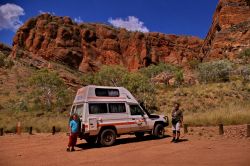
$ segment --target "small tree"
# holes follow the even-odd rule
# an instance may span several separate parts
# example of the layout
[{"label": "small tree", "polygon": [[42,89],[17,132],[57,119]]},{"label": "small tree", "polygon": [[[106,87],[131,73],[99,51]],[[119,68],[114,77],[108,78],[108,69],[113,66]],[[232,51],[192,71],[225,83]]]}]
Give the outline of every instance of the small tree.
[{"label": "small tree", "polygon": [[90,72],[88,73],[84,73],[81,77],[80,79],[82,84],[85,86],[87,85],[94,84],[94,77],[95,73]]},{"label": "small tree", "polygon": [[183,84],[184,80],[183,71],[181,70],[177,70],[175,73],[175,85],[179,87],[180,86]]},{"label": "small tree", "polygon": [[246,49],[245,50],[241,52],[239,56],[242,58],[249,58],[250,56],[250,48]]},{"label": "small tree", "polygon": [[250,48],[246,49],[240,52],[242,53],[239,54],[239,58],[241,58],[242,59],[244,64],[249,64],[250,60]]},{"label": "small tree", "polygon": [[217,61],[207,62],[199,64],[198,69],[199,75],[199,79],[200,81],[205,83],[212,82],[224,82],[229,81],[230,71],[231,73],[232,68],[232,64],[230,61],[226,60],[221,60]]},{"label": "small tree", "polygon": [[115,65],[113,66],[102,66],[99,72],[97,72],[94,76],[94,81],[92,81],[96,84],[110,86],[123,86],[124,79],[127,74],[128,74],[128,70],[121,66]]},{"label": "small tree", "polygon": [[12,67],[14,64],[14,62],[0,51],[0,67],[5,68],[12,68]]},{"label": "small tree", "polygon": [[159,74],[163,72],[171,73],[173,74],[177,69],[178,68],[172,65],[163,63],[159,63],[158,65],[151,65],[147,67],[140,69],[139,71],[143,74],[149,78],[152,78]]},{"label": "small tree", "polygon": [[49,111],[51,111],[53,106],[60,106],[64,105],[67,101],[68,100],[67,93],[67,89],[63,81],[58,75],[57,73],[49,71],[46,69],[41,69],[43,70],[39,70],[30,78],[29,82],[32,87],[32,94],[33,94],[36,101],[40,101],[43,106]]},{"label": "small tree", "polygon": [[124,80],[123,85],[125,87],[136,97],[139,102],[143,102],[146,108],[151,110],[153,112],[157,106],[156,105],[156,91],[154,86],[151,82],[149,78],[142,74],[138,72],[133,72],[135,73],[128,73],[128,74],[124,76]]},{"label": "small tree", "polygon": [[241,75],[243,79],[242,80],[243,85],[244,84],[248,82],[250,82],[250,65],[246,65],[248,66],[244,66],[241,71]]}]

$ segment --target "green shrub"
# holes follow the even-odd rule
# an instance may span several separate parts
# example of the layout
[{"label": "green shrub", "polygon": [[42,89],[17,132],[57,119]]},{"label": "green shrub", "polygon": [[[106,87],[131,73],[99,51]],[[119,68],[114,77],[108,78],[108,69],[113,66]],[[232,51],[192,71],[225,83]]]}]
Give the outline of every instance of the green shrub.
[{"label": "green shrub", "polygon": [[183,84],[184,80],[183,71],[181,70],[177,70],[175,73],[175,85],[179,87],[179,86]]},{"label": "green shrub", "polygon": [[121,66],[113,65],[115,66],[102,66],[100,70],[94,75],[94,79],[93,83],[95,84],[109,86],[124,86],[124,83],[123,83],[126,76],[127,75],[129,74],[128,70]]},{"label": "green shrub", "polygon": [[57,73],[50,71],[46,69],[41,69],[43,70],[39,70],[33,74],[29,80],[29,82],[32,87],[32,92],[33,100],[35,99],[40,101],[43,107],[44,106],[48,111],[52,110],[52,108],[56,106],[63,107],[66,105],[69,99],[67,93],[68,95],[68,91],[63,81],[59,76]]},{"label": "green shrub", "polygon": [[163,72],[166,72],[174,74],[176,70],[177,72],[178,68],[172,65],[163,63],[159,63],[158,65],[151,65],[147,67],[140,69],[139,72],[140,72],[149,78],[152,78],[159,74]]},{"label": "green shrub", "polygon": [[94,84],[94,73],[84,73],[82,77],[80,79],[82,84],[85,85],[89,85]]},{"label": "green shrub", "polygon": [[250,48],[244,50],[239,54],[239,58],[241,58],[247,60],[249,57],[250,59]]},{"label": "green shrub", "polygon": [[241,75],[243,79],[243,83],[249,82],[250,80],[250,65],[246,66],[244,66],[241,71]]},{"label": "green shrub", "polygon": [[1,52],[0,53],[0,67],[9,68],[11,68],[14,64],[15,63]]},{"label": "green shrub", "polygon": [[250,48],[249,48],[247,49],[246,49],[240,52],[240,53],[238,57],[239,59],[240,57],[241,63],[241,64],[245,64],[246,65],[250,63]]},{"label": "green shrub", "polygon": [[6,59],[5,62],[5,68],[12,68],[14,66],[14,62],[12,60],[8,59]]},{"label": "green shrub", "polygon": [[209,82],[224,82],[229,81],[230,71],[231,73],[232,68],[232,64],[230,61],[226,60],[221,60],[217,61],[207,62],[199,64],[198,69],[199,74],[199,78],[200,82],[208,83]]}]

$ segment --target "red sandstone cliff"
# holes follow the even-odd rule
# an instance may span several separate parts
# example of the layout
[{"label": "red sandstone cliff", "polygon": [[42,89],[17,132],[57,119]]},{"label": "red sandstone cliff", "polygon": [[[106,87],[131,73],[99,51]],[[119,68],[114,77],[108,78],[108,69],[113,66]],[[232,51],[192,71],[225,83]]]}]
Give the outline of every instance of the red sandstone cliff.
[{"label": "red sandstone cliff", "polygon": [[250,47],[250,10],[249,6],[250,2],[247,0],[220,0],[218,4],[215,12],[213,17],[213,21],[209,31],[205,39],[201,50],[201,54],[205,60],[218,59],[228,58],[229,59],[233,59],[243,50]]},{"label": "red sandstone cliff", "polygon": [[131,70],[136,70],[141,67],[159,63],[160,62],[177,64],[183,66],[189,61],[193,59],[207,60],[228,58],[233,59],[243,50],[250,47],[250,12],[248,0],[220,0],[213,17],[213,21],[209,31],[204,41],[196,37],[186,36],[169,35],[155,32],[150,33],[130,32],[124,29],[117,29],[107,25],[86,23],[78,25],[68,17],[60,17],[47,14],[43,14],[35,18],[28,20],[17,32],[14,38],[12,56],[28,56],[43,59],[50,60],[68,65],[83,72],[88,71],[96,71],[102,65],[120,64]]},{"label": "red sandstone cliff", "polygon": [[178,64],[182,65],[191,59],[198,56],[203,41],[196,37],[169,35],[158,33],[152,33],[130,32],[124,29],[117,29],[107,25],[85,23],[79,25],[75,23],[68,17],[58,17],[47,14],[43,14],[26,22],[17,32],[13,42],[13,49],[12,56],[17,56],[17,54],[22,54],[20,50],[27,52],[33,56],[42,57],[45,59],[63,63],[80,70],[81,71],[95,71],[102,65],[119,64],[124,66],[131,70],[136,70],[141,67],[150,65],[152,63],[157,63],[161,62]]}]

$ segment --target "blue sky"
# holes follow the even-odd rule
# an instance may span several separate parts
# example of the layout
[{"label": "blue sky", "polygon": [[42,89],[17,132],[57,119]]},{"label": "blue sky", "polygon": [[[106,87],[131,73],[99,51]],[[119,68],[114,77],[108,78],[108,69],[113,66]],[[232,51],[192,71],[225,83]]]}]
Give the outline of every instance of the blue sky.
[{"label": "blue sky", "polygon": [[[88,22],[96,22],[109,24],[111,23],[115,26],[126,26],[126,28],[141,28],[138,30],[153,32],[160,32],[168,34],[187,35],[197,36],[201,38],[205,38],[212,21],[212,17],[216,7],[218,0],[12,0],[0,0],[0,41],[9,45],[12,45],[12,39],[18,26],[19,26],[30,18],[38,15],[42,12],[49,12],[59,16],[70,16],[73,20],[76,19],[79,21]],[[8,10],[12,10],[10,13],[12,17],[7,17]],[[7,3],[17,5],[9,7]],[[7,22],[11,20],[12,22]]]}]

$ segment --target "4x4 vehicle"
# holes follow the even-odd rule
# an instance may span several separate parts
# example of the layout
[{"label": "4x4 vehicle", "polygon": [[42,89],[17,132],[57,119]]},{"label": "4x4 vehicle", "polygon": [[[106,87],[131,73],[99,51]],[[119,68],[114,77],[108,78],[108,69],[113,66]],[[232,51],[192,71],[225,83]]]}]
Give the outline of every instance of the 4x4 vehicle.
[{"label": "4x4 vehicle", "polygon": [[145,133],[149,133],[153,135],[157,138],[163,138],[165,133],[164,127],[168,125],[168,116],[151,115],[147,110],[143,109],[130,92],[126,89],[122,87],[114,87],[100,86],[90,85],[79,89],[77,92],[70,114],[77,114],[80,119],[80,132],[79,137],[86,140],[89,143],[99,143],[104,146],[108,146],[113,145],[117,137],[124,134],[135,134],[136,137],[142,137]]}]

